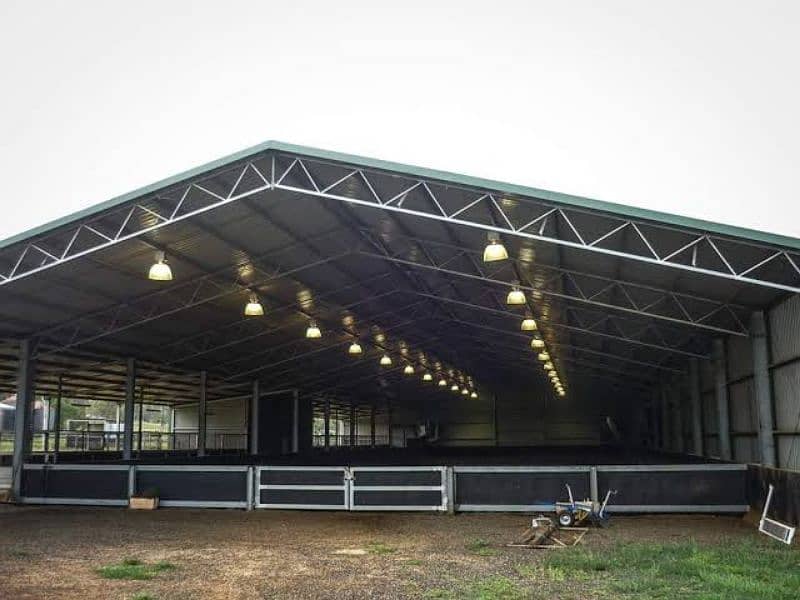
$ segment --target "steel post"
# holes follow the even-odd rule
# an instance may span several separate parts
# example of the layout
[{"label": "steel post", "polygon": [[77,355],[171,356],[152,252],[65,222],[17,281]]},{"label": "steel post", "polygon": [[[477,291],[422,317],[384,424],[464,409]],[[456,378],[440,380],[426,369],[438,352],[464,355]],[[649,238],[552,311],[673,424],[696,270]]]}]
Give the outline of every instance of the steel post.
[{"label": "steel post", "polygon": [[765,316],[763,311],[755,311],[751,317],[750,327],[752,343],[755,402],[757,409],[759,428],[758,433],[760,452],[761,464],[770,467],[776,466],[776,457],[774,433],[774,419],[772,401],[772,393],[769,368],[769,342]]}]

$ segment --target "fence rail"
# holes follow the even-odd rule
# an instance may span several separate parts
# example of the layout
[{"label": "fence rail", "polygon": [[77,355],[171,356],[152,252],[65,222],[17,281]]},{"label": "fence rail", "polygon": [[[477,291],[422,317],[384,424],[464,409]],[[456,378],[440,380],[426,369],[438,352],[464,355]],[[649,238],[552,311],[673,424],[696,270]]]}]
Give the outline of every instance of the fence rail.
[{"label": "fence rail", "polygon": [[[61,430],[58,437],[58,452],[118,452],[123,450],[124,432],[110,432],[75,430]],[[136,431],[133,436],[133,451],[171,451],[196,450],[198,446],[198,433],[194,431],[170,432]],[[231,432],[227,430],[208,430],[206,438],[206,450],[237,450],[244,451],[248,448],[247,434]],[[56,451],[56,431],[37,431],[32,434],[32,453],[51,453]],[[14,432],[0,432],[0,454],[12,454],[14,446]]]}]

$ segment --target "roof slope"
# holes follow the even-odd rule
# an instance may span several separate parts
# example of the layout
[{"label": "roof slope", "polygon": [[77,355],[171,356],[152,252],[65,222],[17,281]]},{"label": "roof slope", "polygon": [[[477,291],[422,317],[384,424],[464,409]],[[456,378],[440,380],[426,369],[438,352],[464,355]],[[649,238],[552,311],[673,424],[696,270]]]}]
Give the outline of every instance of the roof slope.
[{"label": "roof slope", "polygon": [[0,241],[0,249],[49,232],[61,227],[118,206],[147,194],[269,150],[299,154],[312,158],[342,162],[409,176],[433,179],[452,184],[486,189],[509,194],[533,197],[570,207],[586,209],[626,218],[640,219],[660,224],[690,229],[772,245],[800,251],[800,239],[791,237],[673,214],[536,188],[388,161],[270,140],[199,166],[36,227]]}]

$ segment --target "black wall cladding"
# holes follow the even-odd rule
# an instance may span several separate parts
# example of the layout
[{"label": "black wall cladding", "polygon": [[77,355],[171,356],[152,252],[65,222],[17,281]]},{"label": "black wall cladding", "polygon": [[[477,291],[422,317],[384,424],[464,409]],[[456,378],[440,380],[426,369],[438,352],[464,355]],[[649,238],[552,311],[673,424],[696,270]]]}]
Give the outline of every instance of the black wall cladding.
[{"label": "black wall cladding", "polygon": [[59,498],[75,498],[99,500],[128,500],[128,472],[127,468],[121,470],[91,469],[45,469],[23,469],[23,495],[28,497]]},{"label": "black wall cladding", "polygon": [[747,473],[747,493],[750,505],[752,509],[762,513],[768,490],[769,484],[775,485],[768,517],[795,526],[800,526],[800,472],[769,468],[756,465],[749,465]]},{"label": "black wall cladding", "polygon": [[614,489],[618,492],[611,502],[616,505],[748,505],[747,501],[744,470],[710,470],[706,471],[652,471],[598,472],[598,485],[601,496],[609,489]]},{"label": "black wall cladding", "polygon": [[582,499],[589,496],[589,472],[517,472],[457,472],[455,485],[456,491],[456,504],[473,505],[526,505],[551,504],[558,500],[567,500],[566,484],[570,484],[575,499]]},{"label": "black wall cladding", "polygon": [[138,470],[136,474],[136,490],[142,491],[152,488],[156,489],[161,500],[224,502],[247,502],[247,471],[188,471],[184,470],[166,471],[154,471]]}]

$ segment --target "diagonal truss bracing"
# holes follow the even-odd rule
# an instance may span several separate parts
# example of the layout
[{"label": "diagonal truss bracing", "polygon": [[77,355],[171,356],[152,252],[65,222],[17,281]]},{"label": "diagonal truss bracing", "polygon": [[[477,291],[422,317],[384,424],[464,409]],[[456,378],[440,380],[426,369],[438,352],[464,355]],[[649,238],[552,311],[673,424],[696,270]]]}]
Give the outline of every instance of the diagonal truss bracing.
[{"label": "diagonal truss bracing", "polygon": [[277,189],[465,226],[745,283],[793,292],[800,292],[800,253],[782,247],[644,220],[632,219],[588,207],[561,204],[546,199],[503,193],[388,171],[272,150],[267,150],[183,182],[153,192],[18,243],[0,249],[0,286],[242,199]]},{"label": "diagonal truss bracing", "polygon": [[[533,266],[537,275],[535,285],[522,281],[519,286],[538,297],[549,296],[606,309],[638,315],[664,321],[683,324],[720,333],[743,336],[748,334],[745,321],[749,312],[746,307],[697,296],[559,267],[537,263]],[[361,250],[360,254],[378,259],[493,284],[511,287],[518,282],[519,273],[530,270],[532,266],[524,261],[511,260],[487,265],[476,259],[479,251],[428,240],[394,236],[403,242],[400,248],[389,254]],[[522,268],[512,270],[513,263]]]}]

